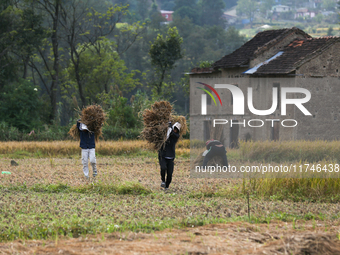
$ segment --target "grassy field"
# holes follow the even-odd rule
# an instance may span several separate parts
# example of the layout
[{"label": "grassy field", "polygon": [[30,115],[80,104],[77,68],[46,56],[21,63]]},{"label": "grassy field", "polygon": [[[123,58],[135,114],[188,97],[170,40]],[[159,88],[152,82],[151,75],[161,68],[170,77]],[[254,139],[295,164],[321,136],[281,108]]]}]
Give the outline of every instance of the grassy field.
[{"label": "grassy field", "polygon": [[[329,226],[338,226],[339,218],[339,179],[260,179],[256,180],[234,179],[200,179],[190,178],[189,141],[182,141],[179,145],[175,166],[173,181],[168,192],[164,192],[160,187],[159,167],[156,153],[148,150],[145,143],[141,141],[128,141],[126,142],[100,142],[97,151],[97,162],[99,174],[95,180],[85,181],[83,177],[80,150],[77,142],[1,143],[1,171],[12,174],[0,174],[0,242],[18,240],[68,238],[102,234],[123,233],[127,231],[153,233],[160,230],[202,226],[212,224],[242,221],[254,224],[269,224],[276,221],[293,223],[299,222],[301,230],[307,225],[316,227],[320,222]],[[261,160],[265,155],[266,147],[275,152],[273,144],[241,144],[240,149],[228,151],[229,162],[237,165]],[[327,144],[322,147],[327,152],[327,146],[336,151],[336,144]],[[290,162],[302,160],[298,158],[289,158]],[[18,165],[13,167],[10,160],[15,160]],[[304,148],[310,149],[311,144],[303,145]],[[256,151],[260,151],[259,156],[252,155]],[[285,148],[283,144],[277,148]]]}]

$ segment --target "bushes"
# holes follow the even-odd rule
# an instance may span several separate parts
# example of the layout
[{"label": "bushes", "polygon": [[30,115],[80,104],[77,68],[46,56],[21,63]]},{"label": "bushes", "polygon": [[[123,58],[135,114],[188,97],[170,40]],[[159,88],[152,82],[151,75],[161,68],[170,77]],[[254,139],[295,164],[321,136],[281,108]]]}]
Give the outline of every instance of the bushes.
[{"label": "bushes", "polygon": [[[65,140],[69,140],[73,139],[67,134],[71,126],[46,126],[42,129],[35,129],[30,132],[21,131],[17,128],[12,126],[5,122],[0,122],[0,141],[44,141]],[[140,129],[136,128],[132,129],[115,127],[109,126],[103,126],[103,137],[100,139],[109,140],[120,140],[118,139],[131,140],[138,139],[140,134]]]},{"label": "bushes", "polygon": [[138,128],[129,129],[127,128],[122,128],[111,126],[104,126],[103,129],[103,136],[104,140],[117,140],[122,139],[131,140],[138,139],[140,135],[140,131],[142,131]]},{"label": "bushes", "polygon": [[44,118],[46,107],[43,107],[44,103],[40,96],[37,88],[33,84],[26,80],[18,80],[20,81],[10,84],[6,84],[1,91],[0,96],[0,119],[5,122],[12,124],[10,125],[21,130],[29,131],[34,127],[40,127],[44,121]]}]

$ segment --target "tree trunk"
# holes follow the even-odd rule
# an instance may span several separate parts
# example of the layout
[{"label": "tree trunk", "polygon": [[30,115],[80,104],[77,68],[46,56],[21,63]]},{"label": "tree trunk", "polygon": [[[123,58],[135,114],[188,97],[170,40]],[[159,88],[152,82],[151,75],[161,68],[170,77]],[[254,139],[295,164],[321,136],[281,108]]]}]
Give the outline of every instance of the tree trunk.
[{"label": "tree trunk", "polygon": [[160,82],[158,86],[157,91],[158,95],[160,95],[161,94],[162,84],[164,80],[165,74],[165,70],[162,70],[162,72]]},{"label": "tree trunk", "polygon": [[86,98],[85,98],[83,90],[81,81],[79,73],[80,72],[76,69],[79,69],[75,67],[76,81],[77,79],[78,89],[79,93],[82,104],[82,108],[86,106]]},{"label": "tree trunk", "polygon": [[51,37],[53,52],[54,57],[53,66],[54,73],[50,76],[52,76],[52,80],[50,92],[51,92],[50,96],[52,109],[51,120],[55,119],[57,115],[57,91],[59,79],[59,61],[58,40],[58,30],[59,16],[60,4],[60,0],[55,1],[55,10],[53,20],[53,30]]}]

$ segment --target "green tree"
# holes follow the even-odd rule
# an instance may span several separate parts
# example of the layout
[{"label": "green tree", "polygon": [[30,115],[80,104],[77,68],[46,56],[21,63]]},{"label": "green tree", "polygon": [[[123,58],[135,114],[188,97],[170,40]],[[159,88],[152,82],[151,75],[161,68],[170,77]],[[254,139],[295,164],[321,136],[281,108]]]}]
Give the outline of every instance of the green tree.
[{"label": "green tree", "polygon": [[179,18],[183,19],[183,18],[187,17],[192,20],[195,24],[198,24],[199,22],[199,15],[198,8],[192,8],[188,6],[182,6],[174,11],[173,16],[174,19]]},{"label": "green tree", "polygon": [[138,0],[137,3],[137,12],[139,15],[141,19],[142,20],[144,21],[148,16],[148,10],[150,6],[149,1],[147,0]]},{"label": "green tree", "polygon": [[163,84],[166,73],[174,68],[176,61],[182,58],[183,56],[181,48],[181,45],[183,41],[182,37],[179,36],[177,28],[173,27],[168,30],[166,38],[159,34],[151,45],[149,53],[151,58],[151,63],[155,68],[157,73],[160,77],[159,82],[155,84],[155,89],[154,91],[156,95],[161,95],[162,91]]},{"label": "green tree", "polygon": [[238,15],[245,15],[250,21],[251,27],[256,13],[258,10],[258,4],[256,1],[248,0],[239,0],[237,4],[236,10]]},{"label": "green tree", "polygon": [[62,59],[60,52],[60,20],[62,9],[64,9],[62,5],[62,0],[40,0],[42,1],[29,0],[30,4],[45,17],[44,23],[45,29],[49,31],[49,35],[44,39],[43,44],[36,47],[37,54],[31,57],[29,64],[31,68],[33,68],[38,75],[50,99],[51,107],[50,122],[56,119],[58,109],[57,106],[58,102],[57,98],[60,88],[60,84],[59,80],[60,76],[60,62]]},{"label": "green tree", "polygon": [[226,23],[225,19],[223,17],[223,10],[225,7],[223,0],[201,0],[199,4],[200,5],[201,13],[200,17],[201,25],[205,25],[212,26],[216,25],[217,26],[225,27]]},{"label": "green tree", "polygon": [[183,19],[186,17],[193,21],[195,24],[199,24],[199,9],[196,0],[175,0],[175,3],[173,17],[175,19],[179,19],[177,18]]},{"label": "green tree", "polygon": [[333,31],[333,27],[330,26],[327,31],[327,36],[332,36],[333,34],[332,35]]},{"label": "green tree", "polygon": [[128,104],[127,98],[123,97],[122,93],[117,86],[115,87],[111,86],[109,92],[104,92],[97,95],[98,98],[103,106],[103,107],[108,114],[107,124],[111,127],[123,129],[126,128],[135,128],[138,123],[138,116],[134,114],[134,110],[132,106]]},{"label": "green tree", "polygon": [[166,22],[166,19],[162,16],[160,11],[158,10],[158,6],[155,0],[152,0],[151,8],[150,9],[149,13],[149,17],[151,21],[150,26],[153,29],[158,29],[158,31],[161,27],[161,22]]},{"label": "green tree", "polygon": [[160,2],[161,10],[173,11],[172,10],[174,9],[175,5],[175,4],[174,0],[158,0],[159,4]]},{"label": "green tree", "polygon": [[26,5],[26,2],[6,1],[0,2],[0,68],[1,70],[0,75],[0,90],[4,83],[1,80],[6,79],[12,80],[20,76],[26,79],[27,75],[28,59],[34,52],[35,47],[41,44],[42,40],[46,35],[45,30],[41,27],[42,17],[34,12],[30,7]]},{"label": "green tree", "polygon": [[225,55],[232,53],[234,51],[243,45],[248,40],[244,37],[246,36],[241,35],[239,31],[233,27],[229,27],[227,31],[225,33],[225,43],[226,41],[225,48]]},{"label": "green tree", "polygon": [[335,10],[337,3],[337,1],[331,0],[323,0],[322,3],[322,7],[327,10],[330,11],[331,11]]},{"label": "green tree", "polygon": [[41,114],[43,104],[40,98],[40,94],[37,87],[30,82],[20,78],[18,82],[10,83],[6,84],[0,94],[0,119],[5,122],[19,129],[24,131],[28,131],[31,129],[39,127],[42,123],[41,122]]},{"label": "green tree", "polygon": [[[100,55],[101,44],[95,44],[103,38],[112,35],[114,30],[118,29],[116,26],[128,12],[127,10],[127,6],[121,6],[107,7],[105,12],[99,12],[93,7],[89,8],[87,2],[72,0],[67,3],[68,11],[61,22],[61,24],[65,31],[65,35],[64,39],[69,49],[70,58],[74,69],[74,75],[78,92],[81,102],[82,107],[87,105],[87,102],[85,88],[85,77],[82,77],[82,67],[85,65],[81,63],[87,59],[82,56],[89,47],[94,47]],[[122,46],[122,51],[126,50],[135,42],[135,38],[138,37],[140,25],[137,23],[127,27],[123,26],[121,29],[128,32],[131,31],[133,35],[130,37],[133,37]]]},{"label": "green tree", "polygon": [[[134,79],[135,71],[128,72],[124,62],[115,50],[115,43],[107,39],[102,39],[90,46],[84,45],[78,46],[78,51],[83,53],[79,55],[78,73],[83,89],[83,94],[87,102],[91,103],[97,103],[97,95],[101,93],[109,93],[110,87],[115,86],[122,92],[127,92],[134,88],[138,84],[138,80]],[[65,87],[68,95],[69,91],[67,88],[77,87],[76,69],[73,62],[71,60],[69,67],[65,69]],[[71,87],[66,86],[71,84]]]}]

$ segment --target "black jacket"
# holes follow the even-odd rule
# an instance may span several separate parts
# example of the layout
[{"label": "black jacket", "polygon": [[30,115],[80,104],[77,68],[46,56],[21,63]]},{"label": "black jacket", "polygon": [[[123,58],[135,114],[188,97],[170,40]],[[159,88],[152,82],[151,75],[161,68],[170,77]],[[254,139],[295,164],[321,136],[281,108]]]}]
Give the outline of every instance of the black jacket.
[{"label": "black jacket", "polygon": [[94,149],[95,147],[95,136],[94,132],[90,132],[86,130],[80,130],[80,123],[78,120],[77,125],[78,130],[79,128],[80,136],[80,147],[83,149]]},{"label": "black jacket", "polygon": [[206,146],[207,150],[210,150],[211,147],[217,145],[223,145],[220,141],[216,140],[213,140],[209,142]]},{"label": "black jacket", "polygon": [[177,142],[179,138],[179,133],[177,133],[172,130],[169,137],[166,142],[164,148],[159,151],[159,155],[164,158],[175,158],[175,147]]}]

